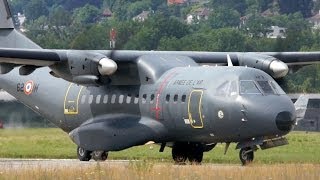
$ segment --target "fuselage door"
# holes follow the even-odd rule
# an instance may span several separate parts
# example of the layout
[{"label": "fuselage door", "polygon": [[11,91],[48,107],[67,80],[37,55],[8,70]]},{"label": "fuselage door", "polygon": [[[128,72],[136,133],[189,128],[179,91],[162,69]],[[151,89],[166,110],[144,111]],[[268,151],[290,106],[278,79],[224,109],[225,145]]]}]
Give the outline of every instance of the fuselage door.
[{"label": "fuselage door", "polygon": [[79,102],[80,94],[83,88],[83,86],[81,86],[71,83],[68,88],[66,92],[65,98],[64,101],[64,114],[67,115],[77,115],[79,112]]},{"label": "fuselage door", "polygon": [[188,104],[188,114],[190,123],[193,128],[199,128],[197,129],[203,128],[202,108],[202,104],[203,90],[193,90],[190,94]]}]

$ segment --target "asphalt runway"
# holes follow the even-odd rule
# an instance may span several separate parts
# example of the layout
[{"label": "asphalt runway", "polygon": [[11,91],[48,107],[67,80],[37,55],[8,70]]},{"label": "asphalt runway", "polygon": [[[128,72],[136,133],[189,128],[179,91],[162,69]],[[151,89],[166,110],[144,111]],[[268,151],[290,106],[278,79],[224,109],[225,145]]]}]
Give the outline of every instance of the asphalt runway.
[{"label": "asphalt runway", "polygon": [[[88,162],[82,162],[76,159],[0,159],[0,169],[5,170],[11,170],[28,169],[39,168],[46,169],[67,168],[79,168],[92,167],[97,165],[97,162],[92,160]],[[104,162],[99,162],[100,165],[111,166],[120,166],[125,167],[129,165],[132,161],[128,160],[108,160]],[[233,165],[223,164],[207,164],[205,163],[201,165],[204,166],[211,166],[217,168],[226,169],[230,168],[241,167],[241,165],[237,165],[231,164]],[[156,163],[156,164],[161,166],[170,164],[172,163],[166,163],[158,162],[160,163]]]},{"label": "asphalt runway", "polygon": [[[46,169],[58,168],[71,167],[89,167],[93,166],[97,164],[97,162],[93,161],[86,162],[82,162],[76,159],[0,159],[0,169],[17,169],[26,168],[24,169],[39,167]],[[131,162],[127,160],[110,160],[103,162],[98,162],[101,164],[110,165],[110,166],[114,165],[117,166],[121,165],[125,166],[129,164]]]}]

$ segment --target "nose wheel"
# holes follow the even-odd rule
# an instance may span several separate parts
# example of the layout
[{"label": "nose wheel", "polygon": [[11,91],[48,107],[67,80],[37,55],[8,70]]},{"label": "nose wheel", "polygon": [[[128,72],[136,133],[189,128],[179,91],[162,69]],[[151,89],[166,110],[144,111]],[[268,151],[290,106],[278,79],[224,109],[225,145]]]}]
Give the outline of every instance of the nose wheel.
[{"label": "nose wheel", "polygon": [[254,150],[250,147],[245,147],[247,148],[242,148],[239,153],[239,157],[242,163],[243,166],[244,164],[244,166],[249,164],[253,161],[254,157]]}]

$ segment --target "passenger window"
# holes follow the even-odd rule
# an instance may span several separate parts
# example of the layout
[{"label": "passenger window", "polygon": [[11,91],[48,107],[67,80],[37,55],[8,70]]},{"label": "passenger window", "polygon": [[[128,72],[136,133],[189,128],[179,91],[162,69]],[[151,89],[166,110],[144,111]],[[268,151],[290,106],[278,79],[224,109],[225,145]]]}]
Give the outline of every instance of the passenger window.
[{"label": "passenger window", "polygon": [[134,102],[134,104],[138,104],[139,102],[139,95],[138,93],[135,97]]},{"label": "passenger window", "polygon": [[84,104],[86,99],[86,95],[83,95],[81,99],[81,104]]},{"label": "passenger window", "polygon": [[105,95],[103,101],[104,104],[107,104],[108,102],[108,95]]},{"label": "passenger window", "polygon": [[96,104],[100,104],[101,99],[101,95],[98,95],[96,99]]},{"label": "passenger window", "polygon": [[155,95],[153,93],[150,97],[150,104],[153,104],[155,97]]},{"label": "passenger window", "polygon": [[175,95],[174,98],[174,102],[177,103],[178,99],[178,95]]},{"label": "passenger window", "polygon": [[88,103],[91,104],[92,104],[93,100],[93,95],[90,95],[89,98]]},{"label": "passenger window", "polygon": [[145,104],[146,103],[147,95],[145,94],[143,94],[142,99],[142,103]]},{"label": "passenger window", "polygon": [[119,104],[122,104],[124,100],[124,95],[120,95],[119,98]]},{"label": "passenger window", "polygon": [[166,102],[168,103],[170,100],[170,95],[168,93],[166,96]]},{"label": "passenger window", "polygon": [[132,95],[130,94],[128,94],[126,99],[126,103],[129,104],[131,103]]},{"label": "passenger window", "polygon": [[260,90],[259,90],[254,82],[255,81],[251,81],[247,80],[249,81],[240,81],[240,93],[243,94],[261,94]]},{"label": "passenger window", "polygon": [[257,81],[258,84],[264,92],[264,93],[269,94],[275,94],[275,93],[270,85],[268,81]]},{"label": "passenger window", "polygon": [[186,101],[186,95],[183,95],[181,101],[183,103],[187,102]]},{"label": "passenger window", "polygon": [[113,94],[111,98],[111,102],[113,105],[116,101],[116,94]]}]

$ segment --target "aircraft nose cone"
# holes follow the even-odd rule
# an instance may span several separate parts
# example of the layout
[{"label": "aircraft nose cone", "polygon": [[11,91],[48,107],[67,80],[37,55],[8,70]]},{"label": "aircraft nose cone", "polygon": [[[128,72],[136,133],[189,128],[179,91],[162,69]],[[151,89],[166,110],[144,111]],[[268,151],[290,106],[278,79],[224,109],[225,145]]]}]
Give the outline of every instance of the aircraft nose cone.
[{"label": "aircraft nose cone", "polygon": [[295,123],[295,119],[296,120],[292,113],[285,111],[286,112],[281,112],[276,116],[276,120],[275,120],[277,128],[281,131],[287,132],[291,131]]},{"label": "aircraft nose cone", "polygon": [[270,69],[273,73],[273,77],[276,78],[280,78],[286,76],[288,74],[289,70],[288,66],[284,62],[277,60],[273,61],[270,65]]}]

